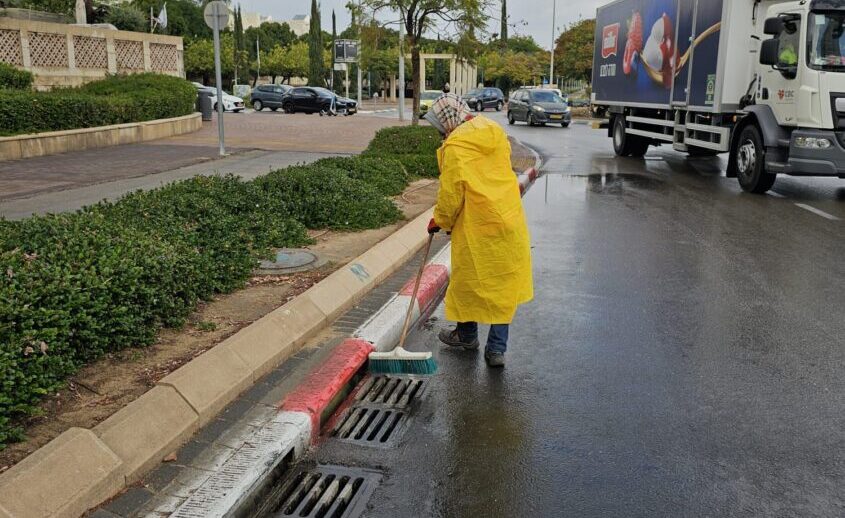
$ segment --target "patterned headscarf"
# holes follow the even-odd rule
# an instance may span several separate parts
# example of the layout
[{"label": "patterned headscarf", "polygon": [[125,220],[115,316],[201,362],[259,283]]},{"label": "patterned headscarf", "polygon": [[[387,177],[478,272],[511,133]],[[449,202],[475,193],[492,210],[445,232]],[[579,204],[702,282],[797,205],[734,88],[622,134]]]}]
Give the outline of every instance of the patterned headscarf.
[{"label": "patterned headscarf", "polygon": [[434,101],[425,118],[435,126],[439,130],[447,135],[453,131],[459,126],[465,122],[473,118],[469,106],[457,95],[451,93],[447,93],[442,95]]}]

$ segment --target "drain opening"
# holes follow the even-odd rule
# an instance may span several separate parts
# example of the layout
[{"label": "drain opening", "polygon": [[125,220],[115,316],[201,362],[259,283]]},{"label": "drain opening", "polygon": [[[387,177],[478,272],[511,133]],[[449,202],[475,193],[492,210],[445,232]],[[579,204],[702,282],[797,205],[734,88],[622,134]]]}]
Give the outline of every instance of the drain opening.
[{"label": "drain opening", "polygon": [[380,404],[401,407],[405,407],[420,399],[427,387],[428,380],[422,378],[412,377],[382,376],[374,376],[363,379],[360,389],[356,393],[355,399],[362,402]]},{"label": "drain opening", "polygon": [[381,478],[380,473],[369,470],[328,466],[319,466],[313,470],[301,473],[287,482],[283,487],[276,512],[271,516],[278,517],[296,516],[306,518],[350,518],[358,516],[364,511],[367,501]]},{"label": "drain opening", "polygon": [[391,408],[386,408],[375,406],[357,404],[345,410],[332,429],[330,436],[339,440],[374,446],[386,446],[395,444],[407,420],[407,415],[404,411]]}]

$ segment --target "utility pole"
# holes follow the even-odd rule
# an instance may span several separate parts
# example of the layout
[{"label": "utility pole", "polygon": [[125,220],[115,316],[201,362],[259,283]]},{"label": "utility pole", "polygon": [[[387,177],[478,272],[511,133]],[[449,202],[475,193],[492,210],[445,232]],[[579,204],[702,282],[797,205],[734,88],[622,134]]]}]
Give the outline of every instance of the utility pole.
[{"label": "utility pole", "polygon": [[555,48],[556,40],[555,36],[556,28],[556,0],[552,0],[553,4],[552,29],[551,54],[549,81],[550,87],[552,87],[552,83],[554,80],[554,68]]},{"label": "utility pole", "polygon": [[405,98],[405,72],[404,41],[404,17],[400,22],[399,35],[399,120],[404,122],[405,118],[404,110]]}]

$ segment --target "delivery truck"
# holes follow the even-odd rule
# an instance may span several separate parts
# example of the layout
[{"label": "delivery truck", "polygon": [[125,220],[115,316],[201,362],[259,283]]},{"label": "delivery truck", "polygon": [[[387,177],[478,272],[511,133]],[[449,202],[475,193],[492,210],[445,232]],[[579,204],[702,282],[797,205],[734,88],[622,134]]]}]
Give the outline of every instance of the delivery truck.
[{"label": "delivery truck", "polygon": [[617,156],[643,156],[650,146],[671,145],[676,150],[696,156],[728,153],[727,176],[737,178],[744,191],[762,194],[771,188],[778,174],[845,177],[845,0],[619,0],[598,9],[594,55],[592,109],[606,115],[605,125]]}]

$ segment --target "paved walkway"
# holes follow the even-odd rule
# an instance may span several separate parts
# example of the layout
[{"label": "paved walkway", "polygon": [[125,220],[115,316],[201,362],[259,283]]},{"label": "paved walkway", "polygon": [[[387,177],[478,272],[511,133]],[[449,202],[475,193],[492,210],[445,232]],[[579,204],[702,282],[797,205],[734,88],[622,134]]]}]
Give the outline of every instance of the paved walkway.
[{"label": "paved walkway", "polygon": [[200,175],[233,174],[246,179],[251,179],[277,169],[300,163],[307,163],[336,154],[326,153],[251,150],[221,159],[177,168],[172,170],[125,178],[112,181],[63,190],[46,191],[31,197],[4,201],[0,200],[0,216],[9,219],[20,219],[35,214],[53,213],[70,211],[105,200],[113,200],[131,191],[152,189],[171,182]]},{"label": "paved walkway", "polygon": [[330,155],[359,153],[365,149],[376,132],[397,122],[384,118],[360,116],[344,117],[324,117],[303,114],[287,115],[280,112],[266,111],[225,115],[225,126],[228,158],[218,159],[217,121],[205,122],[198,132],[148,143],[119,146],[13,161],[0,162],[0,217],[15,219],[35,214],[73,210],[106,199],[113,199],[133,190],[154,188],[172,181],[204,174],[236,174],[246,178],[252,178],[277,168],[318,159]]}]

